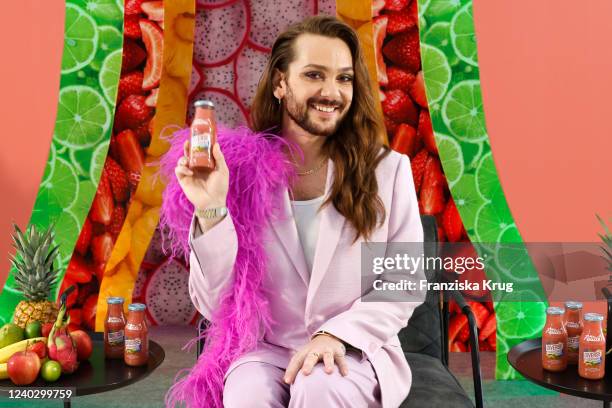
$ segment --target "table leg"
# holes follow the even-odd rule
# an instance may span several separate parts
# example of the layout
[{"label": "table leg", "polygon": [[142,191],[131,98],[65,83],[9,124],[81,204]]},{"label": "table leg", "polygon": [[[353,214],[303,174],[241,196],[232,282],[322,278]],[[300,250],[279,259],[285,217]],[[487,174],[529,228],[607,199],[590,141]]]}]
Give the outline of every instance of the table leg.
[{"label": "table leg", "polygon": [[64,408],[71,408],[71,401],[69,400],[64,400]]},{"label": "table leg", "polygon": [[610,405],[610,401],[603,401],[603,408],[608,408],[612,407]]}]

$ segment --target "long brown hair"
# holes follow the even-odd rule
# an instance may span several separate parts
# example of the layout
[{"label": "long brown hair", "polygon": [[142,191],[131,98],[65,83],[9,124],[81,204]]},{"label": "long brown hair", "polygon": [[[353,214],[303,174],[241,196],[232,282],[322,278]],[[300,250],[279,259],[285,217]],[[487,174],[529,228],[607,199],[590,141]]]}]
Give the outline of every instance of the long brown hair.
[{"label": "long brown hair", "polygon": [[391,151],[383,142],[384,127],[381,115],[376,108],[370,85],[369,78],[357,35],[352,28],[333,17],[325,16],[315,16],[290,26],[278,36],[273,46],[270,58],[260,79],[250,114],[251,126],[254,131],[279,130],[282,116],[282,106],[276,103],[273,93],[275,69],[287,74],[289,65],[295,57],[294,43],[299,35],[307,33],[341,39],[346,43],[352,54],[354,74],[353,83],[353,98],[348,113],[334,134],[326,138],[322,151],[333,160],[336,171],[330,194],[324,205],[331,203],[352,225],[356,231],[355,242],[361,235],[367,240],[378,224],[383,222],[386,215],[384,205],[378,194],[378,185],[375,175],[377,164]]}]

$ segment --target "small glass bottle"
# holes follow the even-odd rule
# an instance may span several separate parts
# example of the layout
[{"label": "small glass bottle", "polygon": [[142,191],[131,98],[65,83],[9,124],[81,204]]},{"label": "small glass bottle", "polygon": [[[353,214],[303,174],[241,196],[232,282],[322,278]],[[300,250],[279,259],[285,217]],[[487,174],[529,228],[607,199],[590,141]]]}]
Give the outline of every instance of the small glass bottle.
[{"label": "small glass bottle", "polygon": [[557,307],[548,307],[546,311],[547,315],[546,322],[542,335],[542,365],[545,370],[552,371],[562,371],[566,369],[567,365],[567,334],[563,322],[564,309]]},{"label": "small glass bottle", "polygon": [[109,297],[107,300],[107,312],[104,329],[104,347],[105,357],[109,359],[119,359],[123,357],[124,343],[124,329],[126,322],[123,309],[124,299],[121,297]]},{"label": "small glass bottle", "polygon": [[132,366],[142,366],[148,362],[148,351],[149,347],[148,340],[148,330],[145,318],[145,304],[135,303],[128,306],[128,316],[125,328],[125,343],[124,360],[127,365]]},{"label": "small glass bottle", "polygon": [[564,321],[568,339],[567,354],[568,364],[577,364],[578,362],[579,343],[581,334],[583,329],[582,318],[582,309],[583,305],[579,302],[569,301],[565,303],[565,312]]},{"label": "small glass bottle", "polygon": [[579,355],[578,372],[581,377],[594,380],[603,378],[605,371],[605,360],[606,344],[602,326],[603,318],[602,314],[592,313],[586,313],[584,316],[584,325],[579,345]]},{"label": "small glass bottle", "polygon": [[216,123],[214,115],[214,102],[206,100],[199,100],[194,103],[195,109],[195,114],[191,126],[190,151],[189,168],[199,170],[211,170],[215,168],[215,161],[212,152],[213,147],[216,142]]}]

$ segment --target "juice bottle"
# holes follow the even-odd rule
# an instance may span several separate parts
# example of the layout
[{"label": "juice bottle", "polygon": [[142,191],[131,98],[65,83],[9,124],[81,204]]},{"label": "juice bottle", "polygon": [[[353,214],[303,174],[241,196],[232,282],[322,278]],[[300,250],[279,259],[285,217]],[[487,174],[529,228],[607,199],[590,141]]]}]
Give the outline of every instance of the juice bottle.
[{"label": "juice bottle", "polygon": [[130,366],[140,366],[146,364],[148,360],[148,329],[145,320],[145,304],[135,303],[128,306],[128,316],[125,328],[125,341],[124,362]]},{"label": "juice bottle", "polygon": [[214,116],[214,103],[207,100],[199,100],[194,103],[195,109],[195,114],[191,126],[190,152],[189,167],[198,170],[211,170],[215,168],[215,163],[212,153],[212,149],[216,141],[216,124]]},{"label": "juice bottle", "polygon": [[602,326],[603,316],[596,313],[586,313],[584,316],[584,326],[579,345],[579,356],[578,371],[580,376],[587,379],[599,379],[603,378],[605,371],[605,338]]},{"label": "juice bottle", "polygon": [[568,337],[567,356],[568,364],[578,364],[578,357],[580,336],[583,330],[582,319],[582,303],[578,302],[569,301],[565,303],[565,326]]},{"label": "juice bottle", "polygon": [[552,371],[562,371],[566,369],[567,365],[567,334],[563,322],[564,309],[557,307],[548,307],[546,311],[547,315],[546,322],[542,335],[542,365],[545,370]]},{"label": "juice bottle", "polygon": [[121,297],[109,297],[107,300],[107,313],[104,328],[104,347],[105,357],[109,359],[118,359],[123,357],[124,343],[124,327],[126,322],[123,310],[124,299]]}]

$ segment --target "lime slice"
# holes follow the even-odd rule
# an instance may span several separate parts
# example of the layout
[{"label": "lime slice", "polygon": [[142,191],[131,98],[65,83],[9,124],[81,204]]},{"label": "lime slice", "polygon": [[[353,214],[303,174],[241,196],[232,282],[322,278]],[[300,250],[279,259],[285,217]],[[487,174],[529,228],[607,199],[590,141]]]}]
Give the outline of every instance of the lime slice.
[{"label": "lime slice", "polygon": [[469,230],[474,228],[475,218],[478,209],[482,206],[483,202],[482,198],[476,193],[475,176],[472,174],[463,174],[450,188],[452,196],[460,215],[466,229]]},{"label": "lime slice", "polygon": [[96,52],[98,41],[98,33],[95,21],[83,10],[79,7],[70,3],[66,3],[65,23],[64,44],[61,69],[62,74],[70,73],[78,70],[88,65],[94,57]]},{"label": "lime slice", "polygon": [[[78,195],[78,178],[71,164],[61,157],[57,157],[55,161],[55,168],[49,180],[41,186],[37,196],[35,207],[42,210],[51,213],[60,213],[65,209],[69,208],[75,201]],[[42,206],[39,206],[39,201]]]},{"label": "lime slice", "polygon": [[461,5],[461,0],[435,0],[430,2],[425,12],[427,17],[435,20],[444,19],[448,19],[458,10]]},{"label": "lime slice", "polygon": [[87,216],[91,207],[91,204],[95,195],[97,189],[95,184],[89,180],[79,181],[79,199],[68,209],[79,219],[85,219]]},{"label": "lime slice", "polygon": [[75,215],[66,210],[61,213],[55,226],[55,239],[60,248],[60,253],[65,254],[72,254],[72,252],[80,231],[80,223]]},{"label": "lime slice", "polygon": [[124,1],[126,0],[116,0],[116,4],[120,10],[123,15],[124,9]]},{"label": "lime slice", "polygon": [[110,126],[111,116],[107,105],[102,95],[93,88],[84,86],[76,85],[65,87],[60,90],[54,137],[63,146],[75,149],[91,148],[103,138]]},{"label": "lime slice", "polygon": [[44,183],[48,182],[52,175],[55,167],[56,153],[56,149],[53,143],[53,141],[50,146],[49,155],[47,159],[43,175],[43,178],[41,184],[46,184]]},{"label": "lime slice", "polygon": [[427,9],[431,0],[418,0],[417,7],[418,14],[419,18],[423,17],[424,16]]},{"label": "lime slice", "polygon": [[495,310],[496,314],[498,333],[508,339],[526,339],[540,334],[545,322],[546,313],[545,315],[546,303],[538,301],[538,297],[532,292],[528,290],[524,291],[509,293],[502,302],[499,302]]},{"label": "lime slice", "polygon": [[476,185],[478,193],[484,200],[490,201],[492,198],[495,191],[499,189],[500,185],[492,155],[492,151],[483,156],[476,170]]},{"label": "lime slice", "polygon": [[121,32],[116,27],[105,25],[103,26],[98,26],[99,39],[98,48],[95,57],[90,64],[91,68],[99,72],[102,63],[110,52],[121,49],[123,40]]},{"label": "lime slice", "polygon": [[464,169],[464,165],[462,152],[459,143],[451,137],[443,134],[436,133],[435,137],[440,159],[442,163],[445,176],[450,186],[459,179],[463,173]]},{"label": "lime slice", "polygon": [[496,270],[500,272],[504,275],[502,279],[509,282],[525,284],[528,283],[535,283],[539,282],[537,273],[534,269],[530,259],[528,251],[522,243],[522,239],[518,230],[514,224],[506,227],[500,234],[497,240],[498,244],[495,247],[495,254],[494,258],[496,266]]},{"label": "lime slice", "polygon": [[473,66],[478,66],[477,46],[474,25],[472,2],[471,1],[455,14],[451,22],[450,32],[452,45],[456,52],[458,57],[463,61]]},{"label": "lime slice", "polygon": [[97,185],[100,179],[101,175],[105,162],[109,148],[109,141],[106,141],[98,146],[94,151],[92,155],[90,172],[89,175],[92,181]]},{"label": "lime slice", "polygon": [[99,73],[99,82],[106,100],[113,106],[115,105],[119,80],[121,71],[122,55],[122,50],[120,49],[114,51],[105,58]]},{"label": "lime slice", "polygon": [[450,66],[456,65],[459,61],[459,60],[452,46],[450,36],[450,23],[446,22],[436,22],[428,28],[423,37],[423,42],[439,49],[444,53]]},{"label": "lime slice", "polygon": [[443,52],[435,47],[425,44],[421,44],[421,55],[423,63],[423,72],[427,96],[429,104],[435,103],[441,99],[447,91],[451,78],[451,68]]},{"label": "lime slice", "polygon": [[123,12],[118,6],[116,0],[88,0],[84,1],[80,1],[86,11],[90,13],[94,17],[100,19],[112,21],[120,21],[123,16]]},{"label": "lime slice", "polygon": [[495,373],[495,378],[498,380],[507,380],[511,378],[514,370],[507,360],[507,355],[510,349],[506,340],[499,333],[496,337],[496,351],[497,357]]},{"label": "lime slice", "polygon": [[487,137],[480,84],[479,80],[467,80],[458,83],[451,88],[444,100],[442,108],[442,116],[444,122],[452,134],[462,141],[474,143],[487,139]]},{"label": "lime slice", "polygon": [[508,208],[504,205],[496,205],[492,202],[485,202],[477,211],[474,220],[474,228],[476,236],[481,243],[494,243],[502,231],[508,226],[514,222]]}]

